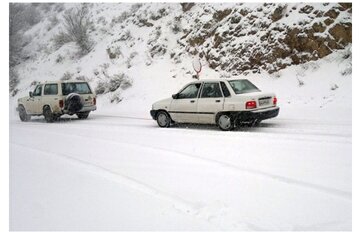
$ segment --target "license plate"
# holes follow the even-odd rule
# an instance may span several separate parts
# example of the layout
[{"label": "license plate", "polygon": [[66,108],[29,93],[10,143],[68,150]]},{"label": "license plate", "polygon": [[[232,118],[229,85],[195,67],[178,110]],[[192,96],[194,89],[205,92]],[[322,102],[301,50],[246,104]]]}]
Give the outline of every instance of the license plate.
[{"label": "license plate", "polygon": [[267,105],[270,104],[270,99],[259,99],[259,106]]}]

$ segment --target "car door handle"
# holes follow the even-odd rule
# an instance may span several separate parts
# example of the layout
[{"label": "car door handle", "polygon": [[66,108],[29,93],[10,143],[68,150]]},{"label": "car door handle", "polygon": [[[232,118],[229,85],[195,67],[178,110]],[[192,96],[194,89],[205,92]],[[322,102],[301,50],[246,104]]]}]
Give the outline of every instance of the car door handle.
[{"label": "car door handle", "polygon": [[191,100],[190,103],[195,103],[195,100]]},{"label": "car door handle", "polygon": [[217,100],[214,102],[221,102],[221,100]]}]

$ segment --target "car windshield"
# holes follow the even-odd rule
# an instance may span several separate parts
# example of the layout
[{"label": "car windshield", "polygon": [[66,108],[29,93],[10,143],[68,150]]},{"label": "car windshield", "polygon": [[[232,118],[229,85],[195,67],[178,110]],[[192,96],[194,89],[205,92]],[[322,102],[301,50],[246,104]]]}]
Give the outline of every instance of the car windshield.
[{"label": "car windshield", "polygon": [[86,82],[82,82],[78,83],[62,83],[62,91],[63,95],[67,95],[71,93],[86,94],[91,94],[91,90]]},{"label": "car windshield", "polygon": [[260,90],[253,84],[249,81],[245,79],[243,80],[237,80],[229,81],[229,83],[232,88],[236,94],[240,94],[254,92],[260,92]]}]

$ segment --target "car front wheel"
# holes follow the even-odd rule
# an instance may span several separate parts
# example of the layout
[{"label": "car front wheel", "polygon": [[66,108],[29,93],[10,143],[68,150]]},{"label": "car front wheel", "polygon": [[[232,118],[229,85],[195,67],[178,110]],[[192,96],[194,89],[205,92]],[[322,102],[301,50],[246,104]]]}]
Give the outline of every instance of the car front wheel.
[{"label": "car front wheel", "polygon": [[170,127],[171,122],[171,118],[170,117],[166,112],[162,111],[157,114],[157,119],[156,119],[159,126],[162,127]]},{"label": "car front wheel", "polygon": [[233,129],[234,127],[234,122],[231,116],[226,114],[222,114],[222,115],[218,117],[217,123],[220,129],[225,131],[229,131]]},{"label": "car front wheel", "polygon": [[24,106],[20,105],[22,106],[19,106],[19,117],[21,121],[25,122],[30,120],[31,118],[31,116],[27,114],[25,109]]}]

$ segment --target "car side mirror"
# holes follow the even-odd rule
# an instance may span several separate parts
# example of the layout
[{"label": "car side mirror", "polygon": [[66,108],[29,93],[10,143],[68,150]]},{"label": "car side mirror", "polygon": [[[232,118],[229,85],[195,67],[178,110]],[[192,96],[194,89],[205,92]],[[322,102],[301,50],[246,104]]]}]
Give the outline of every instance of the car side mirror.
[{"label": "car side mirror", "polygon": [[29,91],[29,96],[32,97],[33,97],[33,92],[31,91]]},{"label": "car side mirror", "polygon": [[178,94],[173,94],[172,97],[173,99],[177,99],[178,98]]}]

